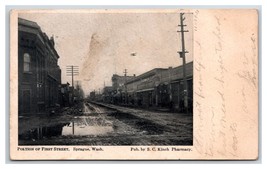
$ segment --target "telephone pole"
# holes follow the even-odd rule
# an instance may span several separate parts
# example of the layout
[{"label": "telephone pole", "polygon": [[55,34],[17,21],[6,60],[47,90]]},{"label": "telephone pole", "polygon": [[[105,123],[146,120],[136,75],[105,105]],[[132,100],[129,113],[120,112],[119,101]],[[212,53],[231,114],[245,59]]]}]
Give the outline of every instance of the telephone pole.
[{"label": "telephone pole", "polygon": [[124,85],[125,89],[125,103],[127,103],[128,99],[127,89],[126,85],[127,79],[127,69],[124,69],[124,73],[123,71],[125,79]]},{"label": "telephone pole", "polygon": [[67,76],[71,76],[72,78],[72,87],[74,87],[74,76],[78,76],[79,74],[79,66],[75,66],[71,65],[70,66],[66,66],[66,70]]},{"label": "telephone pole", "polygon": [[124,73],[123,71],[125,78],[127,75],[127,69],[124,69]]},{"label": "telephone pole", "polygon": [[188,53],[185,49],[184,32],[188,32],[188,30],[184,30],[184,26],[185,27],[188,25],[184,25],[184,21],[186,18],[184,17],[184,13],[180,13],[180,25],[177,26],[180,26],[181,30],[176,32],[181,32],[181,39],[182,47],[182,51],[180,51],[178,52],[180,56],[183,60],[183,87],[184,91],[183,89],[184,95],[184,106],[187,114],[188,112],[188,91],[186,77],[186,61],[185,54]]}]

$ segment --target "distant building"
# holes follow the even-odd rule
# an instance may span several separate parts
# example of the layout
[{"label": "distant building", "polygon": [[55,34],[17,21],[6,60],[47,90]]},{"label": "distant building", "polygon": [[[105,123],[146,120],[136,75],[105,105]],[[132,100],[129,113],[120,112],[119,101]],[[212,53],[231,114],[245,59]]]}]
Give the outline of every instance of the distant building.
[{"label": "distant building", "polygon": [[127,91],[127,87],[124,84],[129,81],[136,78],[136,76],[135,75],[131,76],[120,76],[116,74],[115,73],[112,77],[112,86],[113,90],[112,95],[112,102],[116,104],[119,103],[123,102],[126,103],[127,101],[126,95]]},{"label": "distant building", "polygon": [[74,102],[76,103],[81,102],[84,98],[84,93],[81,85],[79,84],[78,83],[75,87],[74,92]]},{"label": "distant building", "polygon": [[93,92],[90,92],[89,97],[90,100],[94,101],[96,96],[96,92],[95,91],[91,91]]},{"label": "distant building", "polygon": [[74,99],[75,101],[74,96],[75,98],[74,93],[74,88],[75,87],[71,86],[69,88],[69,104],[72,106],[74,103]]},{"label": "distant building", "polygon": [[62,99],[61,100],[61,104],[63,107],[68,106],[70,106],[70,84],[68,83],[64,84],[61,84],[61,95]]},{"label": "distant building", "polygon": [[112,97],[113,87],[111,86],[105,86],[103,90],[103,95],[102,93],[103,101],[103,102],[110,103],[112,102]]},{"label": "distant building", "polygon": [[41,29],[37,23],[27,20],[19,18],[18,21],[18,67],[19,111],[19,115],[33,114],[44,113],[50,111],[54,107],[58,107],[60,102],[60,98],[61,70],[58,64],[59,55],[58,54],[54,47],[55,43],[53,37],[49,38]]},{"label": "distant building", "polygon": [[112,84],[113,90],[117,90],[121,89],[121,91],[124,87],[124,83],[125,83],[130,80],[135,78],[135,74],[134,76],[120,76],[116,74],[113,74],[112,79]]}]

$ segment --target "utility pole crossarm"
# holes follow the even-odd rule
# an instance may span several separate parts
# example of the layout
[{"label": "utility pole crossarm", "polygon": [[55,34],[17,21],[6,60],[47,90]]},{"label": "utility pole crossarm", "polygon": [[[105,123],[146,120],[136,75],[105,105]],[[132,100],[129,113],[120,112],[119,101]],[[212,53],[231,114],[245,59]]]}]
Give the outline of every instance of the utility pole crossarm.
[{"label": "utility pole crossarm", "polygon": [[126,77],[127,75],[127,69],[125,69],[124,72],[123,72]]},{"label": "utility pole crossarm", "polygon": [[74,76],[78,76],[79,74],[79,66],[68,65],[67,67],[66,65],[66,74],[67,76],[71,76],[72,78],[72,87],[74,87]]},{"label": "utility pole crossarm", "polygon": [[190,32],[188,30],[184,30],[182,31],[176,31],[179,32]]}]

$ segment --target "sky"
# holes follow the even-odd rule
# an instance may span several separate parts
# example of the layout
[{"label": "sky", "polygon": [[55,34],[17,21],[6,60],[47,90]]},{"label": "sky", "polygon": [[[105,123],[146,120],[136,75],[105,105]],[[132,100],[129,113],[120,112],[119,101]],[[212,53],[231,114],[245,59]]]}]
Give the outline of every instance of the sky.
[{"label": "sky", "polygon": [[[66,75],[66,66],[70,65],[79,66],[79,76],[74,76],[74,81],[79,81],[86,95],[93,90],[103,89],[104,85],[111,86],[111,78],[113,74],[123,75],[124,69],[127,69],[128,75],[136,74],[137,76],[154,68],[162,68],[175,67],[182,64],[182,60],[176,52],[181,50],[181,35],[177,31],[181,28],[177,26],[180,24],[180,16],[178,12],[122,12],[106,12],[102,13],[89,11],[78,12],[62,11],[60,12],[42,12],[20,13],[19,17],[36,22],[49,37],[54,36],[55,42],[55,48],[60,56],[59,61],[59,65],[62,71],[62,83],[71,82],[71,77]],[[193,22],[192,14],[185,14],[185,18],[186,30],[190,30],[185,35],[185,49],[189,52],[186,56],[186,61],[189,62],[193,60],[193,31],[192,26]]]}]

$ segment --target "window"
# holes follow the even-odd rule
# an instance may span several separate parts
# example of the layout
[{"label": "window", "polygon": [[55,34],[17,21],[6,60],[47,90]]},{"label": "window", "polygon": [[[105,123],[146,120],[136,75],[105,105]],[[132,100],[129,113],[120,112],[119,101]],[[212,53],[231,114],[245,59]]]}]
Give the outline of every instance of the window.
[{"label": "window", "polygon": [[25,53],[23,58],[24,60],[24,67],[23,68],[24,72],[30,72],[30,55],[27,53]]}]

